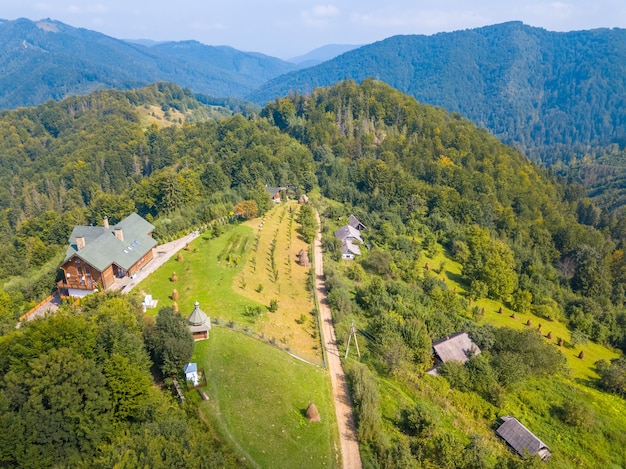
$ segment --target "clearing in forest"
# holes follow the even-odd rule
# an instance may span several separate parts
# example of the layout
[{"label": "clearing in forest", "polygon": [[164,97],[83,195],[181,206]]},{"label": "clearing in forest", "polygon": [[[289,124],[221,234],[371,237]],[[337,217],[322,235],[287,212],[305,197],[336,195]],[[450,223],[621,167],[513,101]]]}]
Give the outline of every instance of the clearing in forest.
[{"label": "clearing in forest", "polygon": [[[221,226],[222,233],[214,238],[210,230],[202,234],[190,244],[188,250],[182,249],[134,290],[138,294],[150,294],[159,301],[158,306],[172,306],[176,294],[179,312],[184,316],[191,313],[195,301],[199,302],[202,310],[208,315],[234,327],[252,330],[265,340],[277,344],[311,363],[322,364],[322,358],[313,298],[310,286],[310,269],[299,264],[297,254],[302,250],[308,250],[310,246],[299,238],[296,219],[299,206],[293,201],[274,206],[263,218],[257,218],[238,225]],[[158,310],[148,310],[149,314],[156,314]]]}]

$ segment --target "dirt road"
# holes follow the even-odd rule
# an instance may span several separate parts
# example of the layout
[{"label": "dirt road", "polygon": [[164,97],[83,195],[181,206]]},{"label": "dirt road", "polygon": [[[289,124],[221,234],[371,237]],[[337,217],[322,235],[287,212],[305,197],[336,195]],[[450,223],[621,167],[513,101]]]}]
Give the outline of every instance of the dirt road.
[{"label": "dirt road", "polygon": [[[322,335],[327,354],[327,366],[330,373],[336,412],[339,430],[343,469],[358,469],[362,468],[351,398],[349,393],[347,381],[343,370],[337,345],[334,327],[330,309],[328,305],[327,295],[324,278],[321,238],[321,231],[318,231],[314,246],[315,252],[315,264],[316,286],[319,304],[319,310],[322,327]],[[318,223],[321,227],[319,214],[317,214]]]}]

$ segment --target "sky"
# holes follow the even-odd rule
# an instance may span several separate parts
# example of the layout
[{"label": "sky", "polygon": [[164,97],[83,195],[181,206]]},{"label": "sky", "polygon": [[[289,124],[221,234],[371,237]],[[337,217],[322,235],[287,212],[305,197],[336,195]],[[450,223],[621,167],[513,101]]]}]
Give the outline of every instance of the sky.
[{"label": "sky", "polygon": [[11,20],[21,18],[35,20],[50,18],[74,26],[93,30],[121,39],[150,39],[158,41],[196,40],[207,45],[227,45],[243,51],[258,52],[284,59],[295,57],[327,44],[367,44],[398,34],[432,34],[472,28],[515,20],[553,31],[566,31],[607,27],[626,27],[626,2],[622,0],[570,0],[554,1],[532,0],[337,0],[333,1],[297,0],[175,0],[107,0],[95,1],[73,0],[0,0],[0,18]]}]

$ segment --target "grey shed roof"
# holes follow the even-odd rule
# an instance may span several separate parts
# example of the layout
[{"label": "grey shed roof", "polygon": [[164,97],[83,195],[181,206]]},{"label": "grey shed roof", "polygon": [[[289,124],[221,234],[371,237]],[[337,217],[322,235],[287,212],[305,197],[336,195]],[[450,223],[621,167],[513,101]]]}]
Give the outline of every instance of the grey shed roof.
[{"label": "grey shed roof", "polygon": [[194,304],[194,309],[188,318],[189,329],[193,332],[200,332],[212,329],[209,317],[200,309],[198,300]]},{"label": "grey shed roof", "polygon": [[366,229],[366,226],[358,220],[358,218],[352,214],[350,214],[348,220],[348,225],[349,225],[358,230],[362,230]]},{"label": "grey shed roof", "polygon": [[[64,263],[76,256],[102,272],[111,264],[115,264],[124,269],[128,270],[153,248],[158,244],[150,235],[154,229],[154,226],[137,214],[133,213],[113,227],[107,228],[100,226],[76,226],[73,230],[69,239],[69,246],[66,252]],[[78,250],[76,238],[83,236],[85,240],[85,247]],[[115,235],[115,229],[122,229],[124,241],[119,240]]]},{"label": "grey shed roof", "polygon": [[550,456],[550,452],[547,446],[520,422],[516,418],[509,416],[505,416],[500,419],[504,421],[495,432],[501,437],[520,455],[524,457],[539,454],[542,460],[547,460]]},{"label": "grey shed roof", "polygon": [[473,342],[466,332],[462,332],[450,336],[446,338],[433,343],[433,348],[439,359],[443,362],[452,361],[466,362],[470,356],[480,354],[481,352],[479,348]]},{"label": "grey shed roof", "polygon": [[350,239],[347,239],[343,241],[341,248],[341,253],[344,255],[348,253],[352,253],[354,255],[361,255],[361,252],[359,246],[353,243]]},{"label": "grey shed roof", "polygon": [[359,240],[361,242],[363,241],[358,230],[349,225],[345,225],[334,232],[335,236],[342,241],[350,238]]}]

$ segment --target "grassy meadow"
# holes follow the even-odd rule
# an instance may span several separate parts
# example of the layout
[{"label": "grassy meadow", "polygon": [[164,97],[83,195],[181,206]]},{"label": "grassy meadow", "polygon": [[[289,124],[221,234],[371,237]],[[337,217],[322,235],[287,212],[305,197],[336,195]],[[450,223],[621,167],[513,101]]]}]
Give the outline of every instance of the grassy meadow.
[{"label": "grassy meadow", "polygon": [[[210,400],[200,403],[200,410],[241,453],[254,467],[291,468],[295,467],[318,468],[339,467],[339,452],[335,444],[337,437],[337,429],[329,377],[326,371],[300,361],[243,333],[224,328],[214,328],[208,341],[197,342],[193,358],[206,373],[208,386],[204,389]],[[309,402],[313,402],[320,413],[321,422],[309,423],[304,414]]]},{"label": "grassy meadow", "polygon": [[[211,318],[218,320],[222,327],[214,327],[209,340],[197,342],[193,359],[206,372],[208,401],[201,401],[195,391],[188,393],[190,399],[197,401],[202,413],[253,467],[335,467],[339,465],[338,437],[329,375],[321,366],[322,361],[313,300],[308,284],[309,268],[299,264],[297,254],[309,246],[299,238],[295,219],[299,206],[293,201],[273,207],[265,216],[241,224],[223,226],[221,235],[215,238],[208,232],[201,235],[137,286],[133,295],[152,294],[158,301],[158,308],[148,310],[147,314],[156,315],[159,307],[173,305],[173,289],[177,290],[179,311],[184,317],[191,313],[195,300]],[[309,423],[303,414],[310,400],[316,405],[322,418],[321,423]],[[299,360],[287,354],[285,350],[305,360]],[[271,313],[272,302],[277,309]],[[171,281],[175,272],[177,280]]]}]

